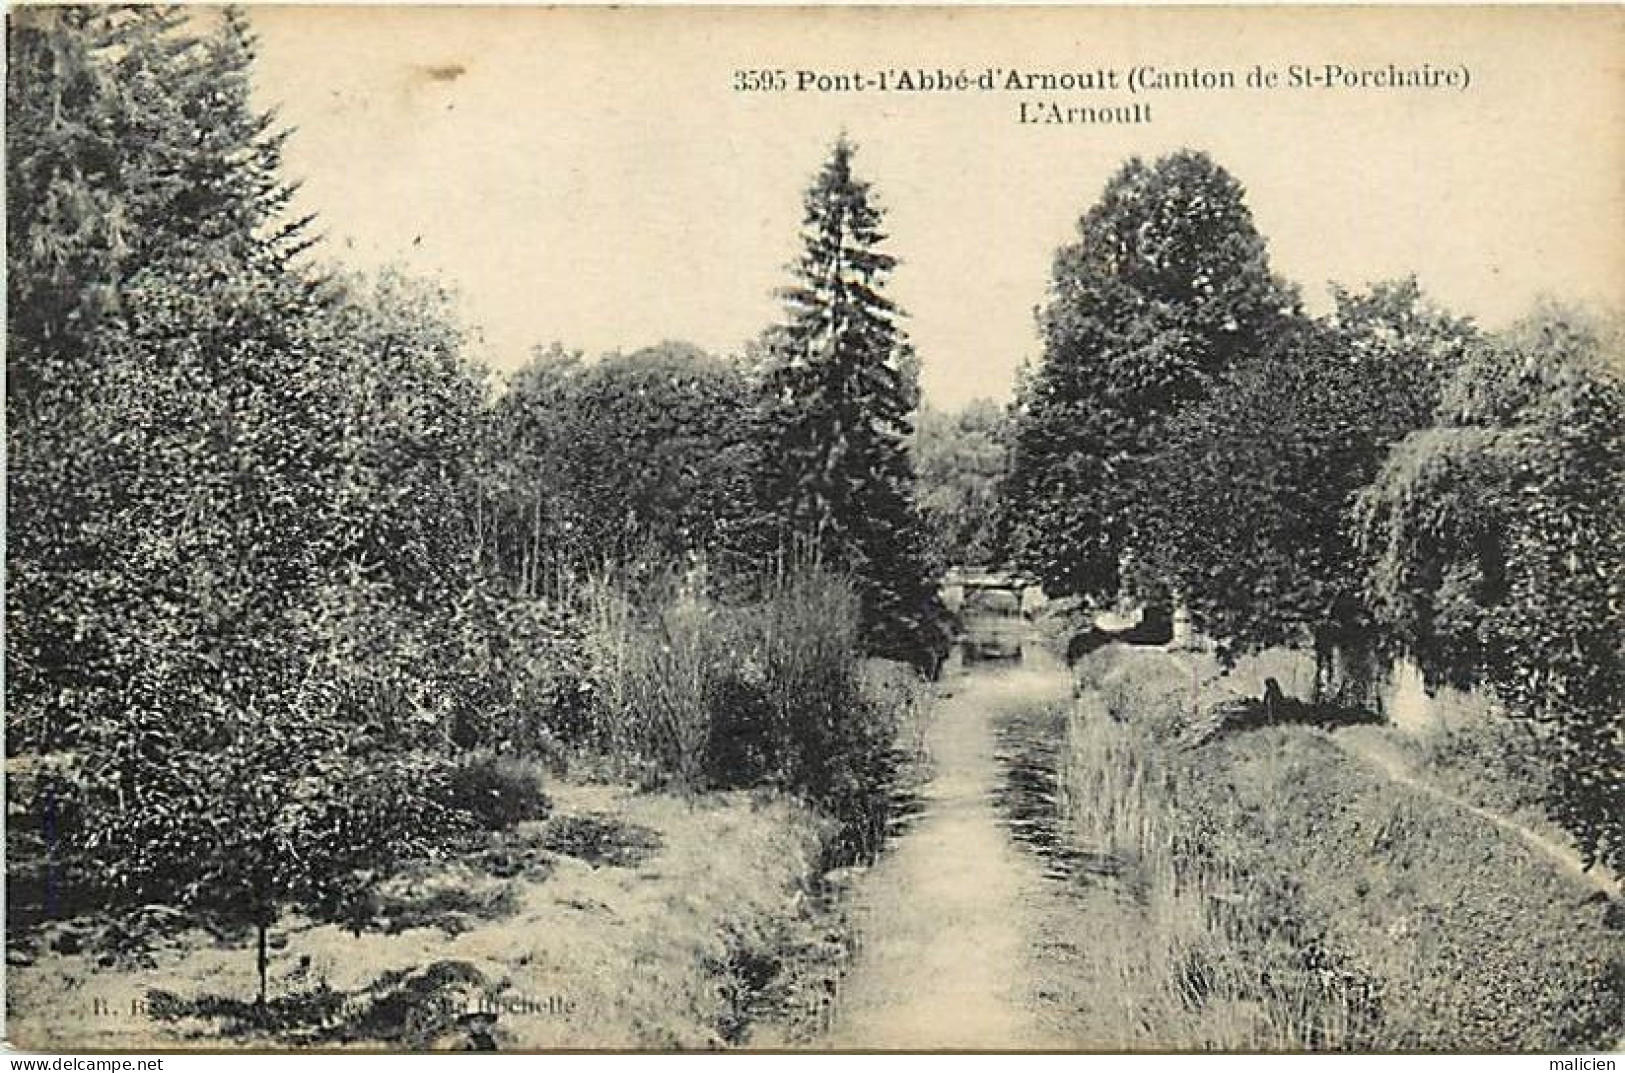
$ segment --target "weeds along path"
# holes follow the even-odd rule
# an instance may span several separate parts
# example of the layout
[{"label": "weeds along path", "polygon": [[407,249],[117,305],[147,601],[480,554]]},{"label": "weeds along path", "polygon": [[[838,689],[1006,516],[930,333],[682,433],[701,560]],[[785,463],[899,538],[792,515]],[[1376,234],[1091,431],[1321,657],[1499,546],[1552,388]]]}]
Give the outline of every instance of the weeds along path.
[{"label": "weeds along path", "polygon": [[1355,727],[1332,733],[1332,740],[1349,756],[1381,771],[1386,778],[1408,789],[1452,806],[1490,823],[1525,844],[1583,885],[1612,896],[1620,892],[1619,881],[1599,865],[1588,871],[1579,853],[1572,847],[1550,838],[1507,816],[1479,806],[1433,783],[1415,771],[1409,760],[1369,728]]},{"label": "weeds along path", "polygon": [[1042,704],[1067,693],[1071,685],[1063,669],[1044,665],[964,673],[947,679],[926,736],[933,778],[922,790],[923,813],[891,845],[854,891],[854,916],[860,948],[845,985],[827,1046],[860,1049],[988,1049],[1056,1047],[1066,1043],[1047,1034],[1035,1014],[1036,951],[1047,893],[1040,862],[1014,845],[994,802],[1002,773],[996,755],[994,714],[1014,703]]}]

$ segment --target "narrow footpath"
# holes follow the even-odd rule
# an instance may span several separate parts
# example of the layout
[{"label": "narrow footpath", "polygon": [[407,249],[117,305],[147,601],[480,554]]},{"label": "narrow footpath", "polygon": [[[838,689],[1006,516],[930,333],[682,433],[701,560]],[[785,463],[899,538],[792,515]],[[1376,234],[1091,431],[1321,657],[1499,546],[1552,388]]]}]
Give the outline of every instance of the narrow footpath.
[{"label": "narrow footpath", "polygon": [[1522,842],[1582,886],[1615,897],[1621,893],[1620,880],[1601,864],[1587,868],[1579,852],[1571,845],[1534,830],[1511,817],[1477,805],[1427,779],[1373,727],[1353,727],[1333,733],[1332,740],[1349,756],[1377,769],[1387,778],[1411,791],[1444,803],[1492,824],[1514,839]]}]

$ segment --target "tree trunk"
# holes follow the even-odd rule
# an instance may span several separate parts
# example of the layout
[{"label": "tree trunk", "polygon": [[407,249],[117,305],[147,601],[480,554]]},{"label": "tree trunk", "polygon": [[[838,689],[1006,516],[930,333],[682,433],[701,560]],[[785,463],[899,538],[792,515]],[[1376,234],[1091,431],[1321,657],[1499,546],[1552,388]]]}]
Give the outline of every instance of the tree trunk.
[{"label": "tree trunk", "polygon": [[1329,699],[1335,668],[1335,654],[1333,645],[1317,632],[1315,636],[1313,645],[1315,664],[1314,682],[1311,703],[1321,705]]},{"label": "tree trunk", "polygon": [[257,923],[257,956],[258,990],[256,1005],[263,1010],[267,1001],[268,956],[267,941],[268,925],[263,915]]},{"label": "tree trunk", "polygon": [[1377,664],[1374,652],[1370,645],[1344,633],[1329,635],[1316,634],[1314,646],[1316,664],[1315,703],[1357,707],[1380,711],[1381,705],[1376,686],[1381,669]]}]

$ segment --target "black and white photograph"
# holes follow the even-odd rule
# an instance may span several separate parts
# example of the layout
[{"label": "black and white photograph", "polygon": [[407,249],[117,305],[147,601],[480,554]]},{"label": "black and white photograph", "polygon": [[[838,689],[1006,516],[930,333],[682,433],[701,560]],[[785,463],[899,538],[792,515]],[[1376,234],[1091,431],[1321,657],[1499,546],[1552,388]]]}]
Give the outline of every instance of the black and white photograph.
[{"label": "black and white photograph", "polygon": [[5,12],[5,1048],[30,1055],[640,1052],[1529,1055],[1528,1071],[1612,1069],[1625,1037],[1625,6],[181,6],[15,3]]}]

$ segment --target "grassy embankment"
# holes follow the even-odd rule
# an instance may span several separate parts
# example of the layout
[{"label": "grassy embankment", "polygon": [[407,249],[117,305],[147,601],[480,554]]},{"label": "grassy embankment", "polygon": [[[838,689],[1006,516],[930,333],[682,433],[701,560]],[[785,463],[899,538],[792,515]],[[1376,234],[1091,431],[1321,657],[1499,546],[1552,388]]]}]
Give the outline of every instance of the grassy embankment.
[{"label": "grassy embankment", "polygon": [[1194,749],[1176,744],[1191,714],[1223,696],[1228,684],[1206,656],[1110,648],[1084,661],[1081,696],[1071,714],[1063,776],[1073,836],[1083,848],[1108,851],[1126,867],[1120,897],[1132,904],[1137,925],[1090,935],[1115,973],[1127,1045],[1163,1049],[1551,1050],[1615,1046],[1625,1031],[1625,941],[1617,893],[1612,901],[1507,830],[1467,809],[1400,784],[1339,746],[1333,732],[1306,726],[1279,726],[1231,734]]},{"label": "grassy embankment", "polygon": [[[467,1047],[483,1032],[498,1048],[705,1048],[795,1042],[821,1029],[851,942],[827,875],[884,834],[889,787],[927,709],[924,684],[902,667],[857,659],[850,594],[817,578],[790,578],[764,597],[736,607],[672,598],[640,610],[606,591],[595,598],[588,639],[596,698],[590,734],[548,761],[504,759],[481,785],[503,802],[460,851],[389,876],[347,921],[288,914],[272,933],[270,1002],[255,1007],[256,973],[250,933],[216,930],[166,907],[115,913],[87,910],[14,931],[8,990],[11,1040],[19,1046],[66,1049],[206,1046]],[[797,737],[810,715],[822,720],[817,738]],[[465,1016],[481,1009],[499,1010],[493,1025]]]}]

